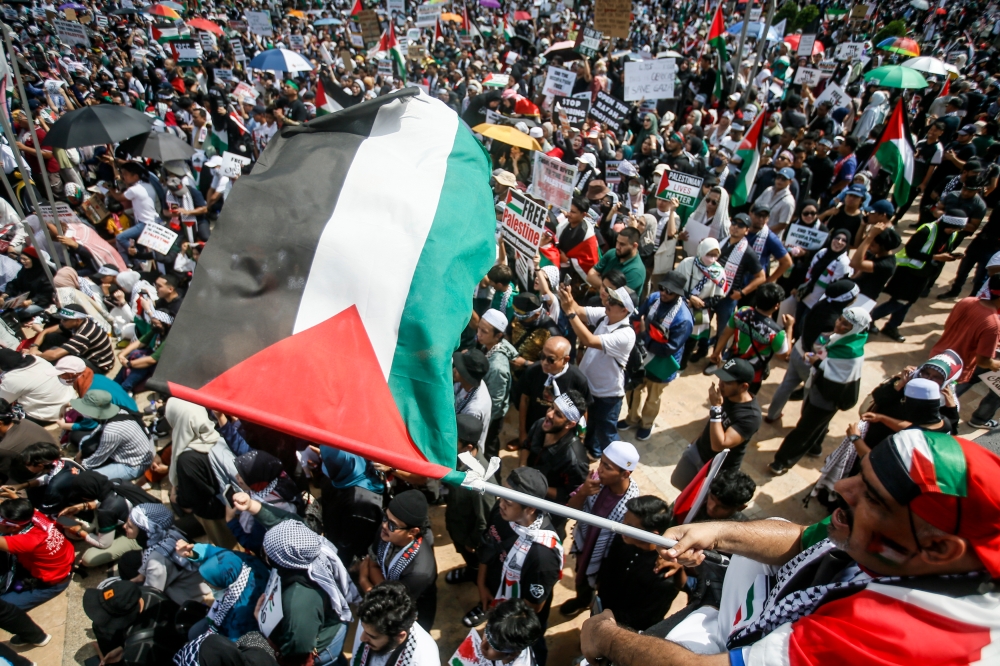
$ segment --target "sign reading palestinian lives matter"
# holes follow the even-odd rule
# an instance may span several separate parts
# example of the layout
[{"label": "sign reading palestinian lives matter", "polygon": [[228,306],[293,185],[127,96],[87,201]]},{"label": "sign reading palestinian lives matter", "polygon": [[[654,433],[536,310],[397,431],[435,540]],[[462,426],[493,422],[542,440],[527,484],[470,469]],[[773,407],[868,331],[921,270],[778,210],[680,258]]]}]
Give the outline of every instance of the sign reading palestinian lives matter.
[{"label": "sign reading palestinian lives matter", "polygon": [[799,43],[796,53],[797,57],[810,57],[813,52],[814,45],[816,41],[816,34],[802,34]]},{"label": "sign reading palestinian lives matter", "polygon": [[417,12],[416,27],[433,27],[442,12],[443,3],[425,3],[416,7]]},{"label": "sign reading palestinian lives matter", "polygon": [[820,82],[823,77],[823,71],[817,68],[798,67],[796,71],[793,83],[807,85],[811,86],[816,85]]},{"label": "sign reading palestinian lives matter", "polygon": [[591,28],[584,28],[578,35],[575,47],[575,51],[589,58],[594,57],[598,54],[602,37],[602,33]]},{"label": "sign reading palestinian lives matter", "polygon": [[379,41],[381,33],[381,29],[378,16],[375,10],[368,9],[358,13],[356,17],[359,25],[366,45],[371,46]]},{"label": "sign reading palestinian lives matter", "polygon": [[224,150],[223,155],[223,160],[220,169],[222,175],[231,179],[239,177],[242,173],[242,167],[251,163],[251,158],[241,156]]},{"label": "sign reading palestinian lives matter", "polygon": [[573,190],[573,183],[576,177],[577,167],[549,157],[538,151],[534,151],[532,195],[564,211],[568,211],[572,200]]},{"label": "sign reading palestinian lives matter", "polygon": [[68,21],[56,18],[51,21],[61,42],[72,46],[77,45],[83,46],[89,48],[91,43],[87,33],[87,28],[80,23]]},{"label": "sign reading palestinian lives matter", "polygon": [[605,181],[607,185],[616,185],[621,182],[621,175],[618,170],[621,160],[610,160],[605,162]]},{"label": "sign reading palestinian lives matter", "polygon": [[625,63],[624,92],[624,101],[667,99],[674,97],[674,85],[676,77],[676,59],[668,58],[648,61],[629,62]]},{"label": "sign reading palestinian lives matter", "polygon": [[849,102],[849,97],[846,93],[843,88],[836,84],[828,82],[822,94],[816,100],[814,105],[818,105],[826,100],[830,100],[833,104],[832,108],[834,109],[847,107]]},{"label": "sign reading palestinian lives matter", "polygon": [[599,122],[606,124],[610,128],[619,131],[624,121],[628,114],[629,108],[626,104],[614,97],[602,91],[597,93],[597,97],[590,111],[590,116]]},{"label": "sign reading palestinian lives matter", "polygon": [[604,35],[614,38],[629,38],[632,10],[632,0],[596,0],[594,10],[594,29],[601,31]]},{"label": "sign reading palestinian lives matter", "polygon": [[511,189],[508,193],[505,210],[503,214],[501,231],[502,237],[514,250],[515,268],[523,286],[529,287],[533,285],[533,260],[539,246],[547,215],[545,207],[534,202],[518,191]]},{"label": "sign reading palestinian lives matter", "polygon": [[556,96],[554,106],[558,106],[566,116],[571,127],[581,128],[586,120],[591,106],[589,99],[584,99],[572,97]]},{"label": "sign reading palestinian lives matter", "polygon": [[571,96],[576,77],[576,73],[550,65],[547,69],[547,73],[543,90],[543,94],[557,96]]},{"label": "sign reading palestinian lives matter", "polygon": [[834,54],[835,60],[856,60],[860,58],[864,50],[864,42],[844,42],[837,45]]},{"label": "sign reading palestinian lives matter", "polygon": [[786,244],[790,246],[798,246],[806,250],[813,251],[820,249],[826,242],[829,232],[818,229],[814,229],[798,224],[792,224],[789,228],[786,235]]},{"label": "sign reading palestinian lives matter", "polygon": [[270,11],[263,11],[246,11],[245,16],[247,23],[248,29],[251,33],[262,36],[269,37],[273,36],[273,30],[271,22]]},{"label": "sign reading palestinian lives matter", "polygon": [[656,198],[668,200],[676,198],[681,206],[690,206],[694,204],[701,192],[703,178],[680,172],[668,170],[663,173],[657,188]]},{"label": "sign reading palestinian lives matter", "polygon": [[149,248],[155,252],[162,254],[168,254],[179,235],[168,227],[157,224],[149,223],[144,228],[136,243]]}]

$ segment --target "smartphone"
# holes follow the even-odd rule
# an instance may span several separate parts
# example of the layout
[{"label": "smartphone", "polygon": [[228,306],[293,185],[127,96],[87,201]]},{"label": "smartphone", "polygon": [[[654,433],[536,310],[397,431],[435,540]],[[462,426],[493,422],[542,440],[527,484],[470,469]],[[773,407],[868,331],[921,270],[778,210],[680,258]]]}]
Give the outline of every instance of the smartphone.
[{"label": "smartphone", "polygon": [[568,273],[566,274],[565,274],[562,280],[563,285],[570,285],[572,281],[572,276]]},{"label": "smartphone", "polygon": [[235,488],[230,484],[229,484],[224,492],[224,496],[227,503],[231,509],[233,505],[232,499],[236,492]]},{"label": "smartphone", "polygon": [[101,662],[101,658],[98,656],[93,656],[88,658],[83,662],[84,666],[99,666]]}]

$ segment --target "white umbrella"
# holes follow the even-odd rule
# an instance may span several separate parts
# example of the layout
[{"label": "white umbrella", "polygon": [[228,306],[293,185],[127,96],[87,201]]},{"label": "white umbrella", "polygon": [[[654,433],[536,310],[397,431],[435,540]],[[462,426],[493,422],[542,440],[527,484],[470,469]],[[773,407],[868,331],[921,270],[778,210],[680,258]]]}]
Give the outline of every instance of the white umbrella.
[{"label": "white umbrella", "polygon": [[683,58],[683,55],[673,50],[667,50],[657,54],[656,57],[657,59],[672,58]]},{"label": "white umbrella", "polygon": [[272,49],[258,54],[249,62],[249,67],[256,69],[286,72],[309,71],[313,69],[312,65],[302,56],[293,51],[285,49]]},{"label": "white umbrella", "polygon": [[911,0],[910,5],[915,8],[921,10],[929,10],[929,3],[925,0]]},{"label": "white umbrella", "polygon": [[957,75],[959,73],[957,68],[938,59],[930,56],[921,56],[911,58],[901,63],[902,66],[920,71],[926,73],[939,76],[948,76],[948,74],[953,72]]}]

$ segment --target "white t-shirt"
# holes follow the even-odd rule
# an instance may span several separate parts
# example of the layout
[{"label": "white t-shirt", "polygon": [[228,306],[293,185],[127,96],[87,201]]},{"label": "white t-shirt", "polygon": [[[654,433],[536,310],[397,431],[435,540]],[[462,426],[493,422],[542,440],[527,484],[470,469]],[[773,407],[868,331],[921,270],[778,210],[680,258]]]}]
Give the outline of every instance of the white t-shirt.
[{"label": "white t-shirt", "polygon": [[459,382],[454,384],[456,414],[471,414],[482,422],[483,427],[479,442],[479,449],[483,450],[491,418],[492,402],[490,394],[486,384],[481,380],[479,387],[472,399],[466,402],[468,393]]},{"label": "white t-shirt", "polygon": [[253,130],[254,140],[256,144],[258,151],[263,152],[266,147],[277,131],[277,123],[271,124],[261,124]]},{"label": "white t-shirt", "polygon": [[72,386],[68,386],[61,383],[57,372],[53,365],[44,359],[36,357],[34,363],[24,368],[5,372],[0,380],[0,397],[9,402],[19,402],[28,416],[43,421],[56,421],[60,415],[60,408],[78,396]]},{"label": "white t-shirt", "polygon": [[589,388],[594,397],[611,397],[624,396],[624,369],[636,340],[635,332],[630,325],[627,318],[609,326],[604,307],[586,307],[584,310],[589,324],[600,322],[594,332],[601,339],[602,349],[588,348],[581,359],[579,367],[587,379]]},{"label": "white t-shirt", "polygon": [[[436,642],[420,625],[414,622],[410,630],[416,639],[416,643],[411,663],[415,666],[441,666],[440,654]],[[373,654],[369,656],[366,666],[395,666],[386,663],[392,651],[386,651],[383,655]],[[361,643],[360,639],[362,632],[360,627],[355,633],[352,655],[356,655],[364,647]]]},{"label": "white t-shirt", "polygon": [[221,169],[217,168],[212,170],[212,178],[211,189],[222,194],[223,200],[225,201],[232,187],[232,183],[230,179],[222,174]]},{"label": "white t-shirt", "polygon": [[142,184],[137,182],[137,183],[129,187],[124,193],[125,198],[131,202],[134,216],[137,223],[148,224],[157,223],[157,218],[153,201]]}]

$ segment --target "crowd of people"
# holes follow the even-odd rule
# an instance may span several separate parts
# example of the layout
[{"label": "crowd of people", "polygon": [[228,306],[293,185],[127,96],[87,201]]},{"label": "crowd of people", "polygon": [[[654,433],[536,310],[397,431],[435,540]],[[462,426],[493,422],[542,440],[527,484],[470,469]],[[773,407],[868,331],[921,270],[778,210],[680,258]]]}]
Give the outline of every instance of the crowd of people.
[{"label": "crowd of people", "polygon": [[[605,18],[591,3],[454,2],[429,25],[415,3],[230,1],[150,5],[90,0],[65,4],[4,4],[8,107],[0,149],[5,181],[0,197],[0,564],[7,573],[0,584],[0,664],[24,666],[52,637],[26,613],[64,592],[75,574],[99,573],[104,580],[83,594],[99,665],[256,666],[476,666],[607,660],[619,666],[699,664],[984,663],[998,650],[1000,553],[1000,456],[959,435],[959,399],[987,373],[999,372],[1000,318],[1000,10],[979,0],[941,3],[889,0],[866,6],[763,4],[747,31],[753,8],[736,2],[634,3],[627,38],[596,33]],[[453,110],[483,143],[492,166],[498,257],[469,302],[471,317],[453,355],[457,471],[503,456],[507,468],[489,479],[519,493],[520,502],[418,475],[146,389],[214,229],[253,221],[226,218],[225,201],[278,133],[409,86]],[[767,468],[783,476],[806,456],[825,460],[809,495],[830,515],[813,526],[745,517],[758,486],[741,465],[763,422],[781,424],[788,401],[802,401],[798,416]],[[635,479],[664,402],[698,371],[713,377],[701,432],[682,452],[669,481],[682,494],[673,505]],[[187,158],[145,155],[148,138],[65,148],[45,139],[80,110],[109,105],[145,113],[151,132],[185,143]],[[903,341],[909,312],[920,299],[958,299],[922,364],[903,368],[863,396],[866,342]],[[535,259],[523,262],[504,225],[513,193],[530,197],[548,210]],[[556,586],[568,571],[576,594],[554,610],[567,619],[589,611],[574,654],[550,654],[546,639]],[[628,63],[674,59],[673,97],[627,100]],[[901,88],[867,73],[921,54],[937,62],[921,88]],[[671,549],[540,508],[540,499],[678,542]],[[446,585],[474,587],[479,601],[459,619],[438,615],[438,573]],[[542,155],[573,174],[566,208],[542,196]],[[430,517],[443,505],[443,525],[463,565],[439,572]],[[551,67],[573,75],[566,94],[589,103],[584,119],[546,90]],[[450,658],[431,637],[432,629],[458,622],[469,634]],[[988,390],[966,425],[994,430],[1000,397]],[[254,69],[251,60],[277,48],[300,56],[306,67]],[[912,148],[912,160],[894,170],[881,149],[890,138]],[[858,408],[861,417],[842,437],[828,431],[835,415]],[[675,172],[697,183],[689,198],[662,186]],[[146,240],[157,226],[174,232],[168,247]],[[956,261],[954,282],[942,284],[942,269]],[[897,110],[906,136],[890,135]],[[378,18],[379,40],[372,39],[369,10]],[[607,112],[609,97],[627,112]]]}]

